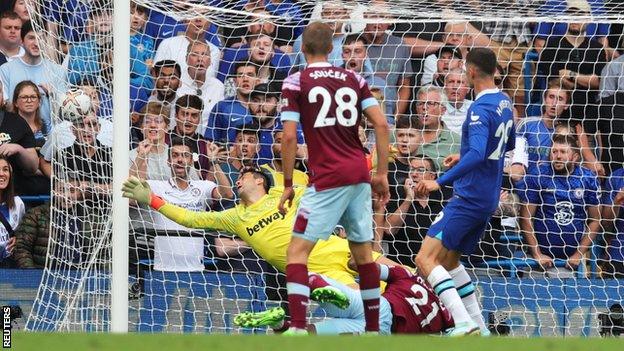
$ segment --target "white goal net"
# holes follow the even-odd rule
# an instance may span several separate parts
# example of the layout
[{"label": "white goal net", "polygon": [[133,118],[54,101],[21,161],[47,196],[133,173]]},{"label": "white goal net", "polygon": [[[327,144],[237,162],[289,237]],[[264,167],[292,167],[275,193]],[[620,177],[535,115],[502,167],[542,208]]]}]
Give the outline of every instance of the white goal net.
[{"label": "white goal net", "polygon": [[[53,166],[49,245],[41,283],[27,321],[27,329],[57,331],[110,331],[112,236],[112,144],[128,140],[112,138],[112,121],[121,119],[130,125],[130,173],[149,182],[154,192],[168,201],[195,211],[221,211],[234,207],[240,201],[236,182],[243,167],[260,167],[280,187],[280,95],[283,79],[305,66],[300,36],[307,23],[321,19],[336,29],[329,63],[359,72],[381,104],[392,128],[390,170],[391,202],[384,208],[375,208],[376,247],[390,259],[410,267],[430,224],[452,196],[452,187],[419,199],[411,189],[414,183],[443,175],[445,156],[460,152],[462,125],[470,105],[477,97],[468,84],[464,62],[472,47],[489,47],[497,53],[498,65],[494,81],[514,102],[517,149],[508,154],[500,205],[475,252],[462,260],[474,277],[486,320],[497,333],[521,336],[555,335],[578,336],[598,335],[611,320],[608,312],[621,304],[624,273],[624,236],[619,191],[624,185],[624,70],[623,3],[615,0],[330,1],[288,0],[134,0],[122,8],[113,7],[113,0],[25,1],[42,55],[61,69],[48,71],[51,130],[40,156]],[[129,324],[130,331],[236,333],[268,330],[243,330],[232,325],[234,314],[286,303],[284,275],[268,263],[252,245],[226,231],[189,229],[169,221],[153,210],[130,204]],[[130,110],[127,115],[112,115],[112,90],[129,88],[113,85],[113,12],[130,9]],[[374,131],[363,123],[360,136],[368,154],[374,155]],[[300,136],[297,168],[304,183],[306,168],[305,135]],[[194,154],[190,166],[176,152],[181,144]],[[247,239],[262,228],[247,227]],[[383,161],[370,156],[371,168]]]}]

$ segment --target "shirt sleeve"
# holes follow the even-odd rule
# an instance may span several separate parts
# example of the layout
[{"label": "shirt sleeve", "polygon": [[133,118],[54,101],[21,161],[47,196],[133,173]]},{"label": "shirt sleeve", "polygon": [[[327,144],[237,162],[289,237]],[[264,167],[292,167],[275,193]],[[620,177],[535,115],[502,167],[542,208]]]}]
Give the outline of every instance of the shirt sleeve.
[{"label": "shirt sleeve", "polygon": [[521,201],[527,204],[539,204],[543,201],[541,201],[539,189],[540,189],[539,178],[537,174],[539,174],[539,169],[536,174],[534,171],[528,174],[521,180],[516,184],[516,193],[519,197]]},{"label": "shirt sleeve", "polygon": [[300,85],[300,73],[295,73],[287,78],[282,85],[282,91],[281,112],[280,116],[281,122],[292,121],[299,123],[301,114],[299,102],[299,97],[301,88]]},{"label": "shirt sleeve", "polygon": [[380,279],[389,283],[403,279],[407,279],[412,277],[412,273],[407,270],[405,266],[389,266],[382,264],[379,265],[380,271]]},{"label": "shirt sleeve", "polygon": [[185,209],[181,207],[168,203],[166,203],[157,211],[169,219],[183,226],[190,228],[204,229],[221,230],[236,234],[235,208],[219,212],[207,211],[198,212]]},{"label": "shirt sleeve", "polygon": [[363,111],[372,106],[378,105],[377,99],[373,96],[367,83],[365,79],[361,76],[356,74],[356,78],[357,78],[360,90],[361,110]]},{"label": "shirt sleeve", "polygon": [[219,109],[220,105],[218,102],[212,109],[209,115],[206,129],[204,133],[204,136],[207,140],[212,141],[217,140],[217,117],[219,114]]},{"label": "shirt sleeve", "polygon": [[620,179],[623,179],[613,174],[605,183],[604,193],[601,199],[604,205],[612,205],[615,198],[619,190],[622,186]]}]

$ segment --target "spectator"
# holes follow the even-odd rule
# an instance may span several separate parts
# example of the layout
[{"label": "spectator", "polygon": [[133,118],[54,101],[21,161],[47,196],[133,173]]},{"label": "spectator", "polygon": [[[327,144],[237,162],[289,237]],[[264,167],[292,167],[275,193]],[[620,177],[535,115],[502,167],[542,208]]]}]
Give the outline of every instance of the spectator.
[{"label": "spectator", "polygon": [[[50,179],[52,175],[52,160],[55,156],[62,159],[68,171],[71,171],[72,178],[64,181],[74,183],[80,187],[81,197],[89,201],[89,205],[95,201],[108,201],[112,179],[112,152],[111,145],[103,144],[100,140],[101,129],[100,120],[96,117],[95,111],[91,110],[78,119],[71,121],[64,121],[56,125],[53,129],[44,145],[41,149],[40,166],[42,173]],[[60,188],[56,191],[66,191]]]},{"label": "spectator", "polygon": [[[330,63],[335,66],[340,67],[344,65],[342,57],[342,44],[345,37],[345,28],[344,21],[349,19],[349,13],[346,7],[342,4],[335,2],[322,2],[321,19],[331,27],[334,31],[333,40],[333,49],[328,57]],[[302,70],[307,65],[302,50],[302,36],[300,35],[295,41],[293,45],[293,57],[292,61],[294,70]]]},{"label": "spectator", "polygon": [[24,0],[12,0],[12,2],[11,9],[18,15],[22,22],[23,23],[24,23],[30,20],[29,14],[26,5],[26,1]]},{"label": "spectator", "polygon": [[388,258],[405,265],[413,266],[413,258],[419,250],[428,229],[451,196],[453,190],[446,187],[422,197],[416,196],[414,189],[421,179],[430,180],[435,180],[437,171],[434,160],[424,155],[415,155],[409,162],[409,172],[402,185],[388,203],[386,219],[388,229],[386,233],[388,245]]},{"label": "spectator", "polygon": [[201,116],[201,120],[197,127],[197,132],[204,136],[206,131],[209,115],[215,105],[220,101],[224,99],[224,85],[217,79],[207,75],[207,71],[211,63],[210,46],[204,42],[194,42],[189,45],[186,59],[187,67],[187,74],[182,78],[180,87],[177,92],[178,97],[190,94],[200,96],[203,101],[204,108]]},{"label": "spectator", "polygon": [[144,33],[146,21],[148,17],[147,8],[132,2],[131,5],[130,44],[130,82],[131,86],[137,88],[145,87],[146,90],[152,90],[154,83],[150,75],[150,68],[153,64],[153,60],[155,52],[155,47],[154,40]]},{"label": "spectator", "polygon": [[[37,171],[39,165],[33,132],[26,121],[18,115],[4,110],[0,110],[0,154],[8,158],[11,164],[15,181],[15,190],[17,194],[23,195],[38,194],[37,189],[33,189],[29,187],[31,178]],[[0,105],[2,105],[2,99],[0,99]]]},{"label": "spectator", "polygon": [[[398,190],[404,183],[408,176],[409,170],[409,162],[410,158],[414,157],[418,152],[421,141],[420,134],[417,128],[419,121],[415,116],[403,117],[398,119],[395,130],[396,147],[397,151],[396,157],[389,163],[388,178],[390,189],[390,196],[398,199]],[[381,160],[377,162],[383,162]]]},{"label": "spectator", "polygon": [[[283,186],[283,169],[282,164],[281,143],[283,135],[283,131],[277,128],[273,133],[272,155],[273,156],[269,163],[265,163],[259,167],[263,170],[267,170],[272,177],[272,182],[273,186]],[[293,171],[293,184],[296,185],[306,187],[308,184],[309,178],[307,174],[299,170],[295,169]]]},{"label": "spectator", "polygon": [[[525,93],[523,83],[523,66],[524,58],[532,39],[532,35],[528,22],[516,21],[489,21],[478,24],[479,29],[475,28],[471,23],[466,25],[466,34],[470,35],[472,40],[472,45],[479,47],[491,47],[495,52],[499,63],[507,73],[503,84],[509,96],[513,97],[513,101],[520,116],[525,116],[524,105],[524,99]],[[505,4],[511,8],[522,6],[522,0],[513,0]]]},{"label": "spectator", "polygon": [[[193,145],[181,138],[173,137],[169,151],[169,161],[172,177],[165,180],[149,180],[150,187],[167,201],[172,204],[196,211],[205,211],[211,202],[233,197],[230,183],[221,183],[217,184],[211,181],[192,179],[192,175],[195,171],[193,167],[193,155],[196,151]],[[154,248],[154,269],[161,271],[203,271],[204,237],[196,237],[164,236],[160,235],[155,237]],[[154,228],[163,230],[188,232],[188,229],[177,224],[159,214],[152,214]]]},{"label": "spectator", "polygon": [[[258,165],[262,165],[271,162],[274,156],[272,150],[272,146],[274,143],[273,135],[276,130],[281,130],[282,125],[277,116],[277,109],[279,101],[280,92],[273,88],[272,84],[258,84],[250,95],[249,109],[254,118],[254,124],[259,127],[258,133],[260,148],[258,155]],[[302,144],[304,144],[303,132],[298,125],[298,141],[299,147],[297,156],[301,158],[305,158]],[[233,139],[231,134],[229,140]]]},{"label": "spectator", "polygon": [[446,45],[441,48],[437,54],[432,54],[425,59],[423,76],[421,80],[421,85],[432,84],[441,87],[445,87],[445,77],[452,69],[463,69],[463,63],[460,49],[453,46]]},{"label": "spectator", "polygon": [[[167,163],[169,148],[166,142],[166,138],[169,122],[170,111],[168,107],[158,102],[149,102],[145,107],[141,117],[141,123],[144,140],[139,143],[138,147],[130,151],[130,174],[141,179],[150,180],[168,180],[171,176],[171,169]],[[197,172],[193,172],[190,178],[196,180],[200,178]]]},{"label": "spectator", "polygon": [[66,75],[64,70],[57,64],[49,60],[42,57],[38,41],[37,36],[30,22],[26,22],[22,27],[21,36],[24,44],[25,52],[23,56],[4,65],[0,66],[0,80],[3,86],[4,100],[12,99],[15,88],[20,82],[27,80],[34,82],[37,86],[39,94],[42,98],[40,101],[40,114],[42,119],[47,126],[51,125],[51,114],[50,97],[53,85],[56,91],[60,93],[65,92],[65,81]]},{"label": "spectator", "polygon": [[603,258],[603,277],[616,278],[624,278],[624,212],[620,209],[624,203],[624,169],[620,168],[611,174],[605,186],[605,192],[602,197],[603,209],[602,214],[605,230],[606,248],[606,252]]},{"label": "spectator", "polygon": [[386,33],[390,26],[387,21],[390,19],[385,8],[381,6],[376,6],[371,8],[365,15],[368,21],[379,20],[386,23],[381,23],[367,22],[363,35],[369,43],[368,50],[368,57],[371,62],[375,75],[385,80],[386,84],[386,88],[384,92],[386,107],[386,115],[390,123],[394,125],[395,117],[406,113],[409,105],[411,88],[411,80],[414,74],[411,62],[411,51],[409,47],[403,44],[401,38],[390,35]]},{"label": "spectator", "polygon": [[422,129],[420,137],[420,148],[419,152],[432,160],[435,164],[437,170],[444,170],[443,161],[448,155],[459,153],[461,139],[459,135],[449,130],[441,119],[445,112],[445,107],[447,104],[446,97],[442,89],[431,85],[427,85],[420,88],[416,94],[417,101],[416,108],[420,125]]},{"label": "spectator", "polygon": [[[545,16],[559,16],[563,15],[567,12],[572,12],[578,10],[595,15],[602,15],[606,14],[603,0],[548,0],[537,10]],[[562,22],[542,22],[537,25],[534,42],[534,46],[538,53],[542,50],[548,38],[555,36],[561,37],[567,33],[566,23]],[[609,60],[619,56],[617,52],[609,46],[608,37],[610,33],[610,27],[609,23],[588,23],[586,32],[590,38],[602,44]]]},{"label": "spectator", "polygon": [[223,58],[219,66],[219,80],[224,81],[232,74],[232,70],[236,68],[236,62],[246,61],[254,63],[258,66],[258,74],[264,84],[270,81],[276,81],[281,83],[287,76],[291,68],[291,62],[289,56],[274,48],[273,38],[267,34],[263,33],[249,35],[246,39],[247,43],[237,48],[224,49]]},{"label": "spectator", "polygon": [[152,76],[155,81],[155,87],[152,91],[144,88],[136,90],[131,87],[131,102],[133,111],[140,111],[150,101],[159,102],[167,106],[172,107],[175,101],[180,84],[181,71],[180,70],[180,65],[173,60],[157,61],[151,71]]},{"label": "spectator", "polygon": [[25,212],[25,207],[22,199],[14,194],[13,183],[14,178],[13,169],[8,159],[4,156],[0,156],[0,268],[12,268],[15,264],[14,255],[17,240],[13,230],[22,222]]},{"label": "spectator", "polygon": [[[248,126],[242,126],[242,128],[237,129],[236,138],[234,144],[231,148],[229,158],[219,165],[223,171],[229,178],[230,184],[235,184],[239,177],[241,170],[245,167],[254,167],[257,161],[257,157],[260,147],[257,133],[258,131]],[[237,201],[227,202],[226,207],[230,207],[235,205]],[[234,188],[235,200],[238,199],[238,190]]]},{"label": "spectator", "polygon": [[[600,74],[606,62],[605,52],[601,44],[589,38],[586,34],[587,23],[581,22],[568,23],[566,34],[561,37],[553,36],[548,39],[544,48],[541,52],[538,65],[538,73],[546,75],[547,79],[560,78],[562,87],[573,92],[568,117],[575,122],[582,122],[587,130],[591,133],[596,132],[597,107],[596,102],[600,79]],[[588,13],[578,10],[569,10],[570,15],[588,15]]]},{"label": "spectator", "polygon": [[67,67],[68,75],[68,82],[75,85],[79,84],[86,76],[98,76],[106,79],[112,63],[112,11],[110,6],[94,7],[90,9],[86,38],[70,46],[68,54],[65,58],[63,65]]},{"label": "spectator", "polygon": [[175,105],[175,126],[167,136],[166,140],[169,145],[172,138],[177,137],[191,143],[198,153],[196,162],[199,167],[196,168],[200,171],[201,179],[208,179],[209,171],[213,170],[211,156],[217,146],[212,143],[207,141],[203,136],[197,133],[197,126],[200,122],[203,108],[203,102],[197,95],[185,95],[178,98]]},{"label": "spectator", "polygon": [[[582,257],[590,248],[600,227],[599,216],[599,183],[594,173],[578,165],[579,151],[577,141],[571,136],[555,135],[550,153],[550,161],[532,170],[519,185],[518,194],[524,203],[520,216],[520,225],[532,257],[546,270],[548,275],[554,275],[561,278],[571,277],[572,273],[582,262]],[[554,268],[553,259],[566,259],[566,269]]]},{"label": "spectator", "polygon": [[180,66],[183,80],[189,81],[187,65],[186,56],[189,51],[188,48],[191,43],[196,42],[206,42],[210,48],[210,65],[207,69],[207,77],[214,77],[216,75],[221,54],[219,47],[205,39],[211,24],[207,17],[197,17],[187,21],[187,26],[186,30],[183,34],[168,38],[162,41],[158,47],[154,60],[156,61],[167,60],[175,60]]},{"label": "spectator", "polygon": [[22,26],[22,22],[18,14],[12,11],[7,11],[0,14],[0,62],[10,62],[24,55],[24,49],[21,45],[20,31]]},{"label": "spectator", "polygon": [[606,64],[601,73],[599,91],[599,99],[605,99],[614,95],[620,92],[624,92],[624,56],[621,56]]},{"label": "spectator", "polygon": [[[170,16],[171,12],[171,3],[163,2],[150,2],[149,18],[146,25],[145,32],[149,37],[154,38],[156,47],[159,47],[160,43],[165,39],[180,35],[184,35],[193,20],[185,20],[181,21]],[[206,31],[204,39],[210,42],[217,47],[221,47],[221,42],[219,33],[219,29],[215,24],[211,24]],[[197,12],[197,9],[192,8],[193,2],[177,2],[175,8],[181,13],[188,13]],[[191,31],[197,31],[197,24],[196,28],[192,28]]]},{"label": "spectator", "polygon": [[19,83],[15,88],[12,100],[12,104],[15,108],[15,112],[27,122],[34,135],[36,147],[38,149],[42,147],[50,128],[41,118],[40,111],[41,96],[38,89],[37,85],[31,81],[27,80]]},{"label": "spectator", "polygon": [[468,110],[473,101],[468,98],[470,90],[464,69],[456,68],[450,71],[446,76],[444,82],[444,90],[447,96],[446,111],[442,119],[446,125],[447,128],[461,136],[462,132],[462,126],[466,118]]},{"label": "spectator", "polygon": [[227,98],[217,103],[211,112],[208,121],[208,126],[204,135],[208,140],[223,143],[229,143],[234,141],[230,138],[234,135],[231,131],[242,126],[253,122],[253,118],[248,110],[249,98],[251,93],[259,83],[258,72],[258,67],[250,62],[239,62],[236,66],[234,71],[235,75],[236,95],[231,98]]},{"label": "spectator", "polygon": [[375,88],[383,90],[385,89],[386,84],[384,79],[376,76],[371,64],[367,56],[367,50],[368,42],[362,35],[356,34],[350,34],[345,37],[342,47],[342,59],[344,62],[343,68],[353,71],[357,73],[364,78],[371,89]]},{"label": "spectator", "polygon": [[539,165],[541,161],[548,161],[550,156],[550,148],[552,145],[552,137],[554,133],[555,124],[560,117],[569,107],[570,93],[564,89],[554,80],[543,94],[542,116],[535,118],[523,118],[517,127],[517,135],[525,140],[527,150],[529,157],[529,168],[533,168]]},{"label": "spectator", "polygon": [[[52,210],[50,201],[29,209],[26,213],[23,220],[16,230],[17,241],[15,255],[18,268],[27,269],[37,268],[42,270],[46,265],[46,258],[52,260],[52,267],[81,262],[82,253],[86,245],[81,240],[84,236],[84,226],[83,188],[80,181],[75,178],[68,180],[56,180],[54,188],[55,210]],[[62,245],[56,245],[57,253],[48,255],[48,243],[53,229],[63,224],[67,224],[57,231],[58,236],[54,240]],[[55,226],[50,225],[55,222]]]}]

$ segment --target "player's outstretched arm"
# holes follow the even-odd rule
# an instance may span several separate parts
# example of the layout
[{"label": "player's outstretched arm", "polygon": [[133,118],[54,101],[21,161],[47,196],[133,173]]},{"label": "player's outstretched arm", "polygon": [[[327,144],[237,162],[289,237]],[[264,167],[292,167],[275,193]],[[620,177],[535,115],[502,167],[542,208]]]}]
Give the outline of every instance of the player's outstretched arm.
[{"label": "player's outstretched arm", "polygon": [[124,197],[135,200],[139,204],[144,205],[148,205],[173,221],[183,226],[190,228],[222,230],[234,233],[235,230],[233,215],[233,209],[220,212],[200,212],[192,211],[168,203],[160,197],[152,193],[151,189],[147,181],[139,179],[135,177],[131,177],[123,183],[122,191]]}]

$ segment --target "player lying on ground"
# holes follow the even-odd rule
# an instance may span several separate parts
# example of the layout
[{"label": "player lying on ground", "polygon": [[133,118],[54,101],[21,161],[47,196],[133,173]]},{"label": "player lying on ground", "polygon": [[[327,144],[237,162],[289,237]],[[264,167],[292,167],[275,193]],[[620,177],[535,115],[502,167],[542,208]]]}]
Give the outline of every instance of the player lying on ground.
[{"label": "player lying on ground", "polygon": [[[451,315],[441,303],[429,285],[420,277],[412,274],[403,267],[379,265],[381,278],[387,282],[386,291],[381,295],[379,315],[380,334],[401,333],[401,334],[438,333],[454,326]],[[308,332],[314,334],[360,334],[365,332],[364,307],[362,299],[359,292],[329,278],[312,272],[309,276],[310,295],[311,299],[319,302],[320,306],[329,318],[322,321],[308,325]],[[277,332],[283,331],[288,328],[290,323],[285,318],[285,312],[280,306],[265,311],[256,313],[250,312],[241,313],[234,318],[234,324],[244,327],[254,327],[269,326]]]},{"label": "player lying on ground", "polygon": [[[229,232],[241,238],[266,261],[284,273],[286,265],[286,251],[291,239],[292,229],[297,207],[304,191],[303,187],[296,189],[292,208],[285,214],[281,214],[276,207],[282,194],[282,188],[269,188],[270,181],[265,173],[256,168],[245,168],[241,172],[236,184],[241,202],[234,208],[219,212],[195,212],[168,203],[152,192],[147,182],[134,177],[129,178],[123,185],[123,196],[132,199],[143,205],[149,205],[166,217],[183,226],[190,228],[209,229]],[[326,240],[320,241],[310,255],[310,271],[323,274],[351,287],[358,287],[354,278],[358,273],[349,267],[350,252],[347,240],[332,235]],[[375,262],[393,265],[399,265],[378,253],[374,253]]]},{"label": "player lying on ground", "polygon": [[474,286],[460,259],[462,254],[470,254],[478,244],[491,217],[498,206],[501,187],[505,153],[514,149],[515,138],[513,120],[513,104],[505,94],[496,88],[493,76],[496,70],[496,55],[492,50],[485,48],[474,48],[466,56],[466,74],[470,85],[478,96],[468,110],[466,119],[462,125],[461,158],[452,155],[444,161],[445,166],[453,166],[437,180],[422,180],[417,187],[417,193],[424,195],[439,189],[441,185],[453,185],[454,196],[439,214],[430,227],[415,260],[421,275],[426,278],[440,299],[452,314],[456,327],[450,335],[489,334],[484,322]]}]

